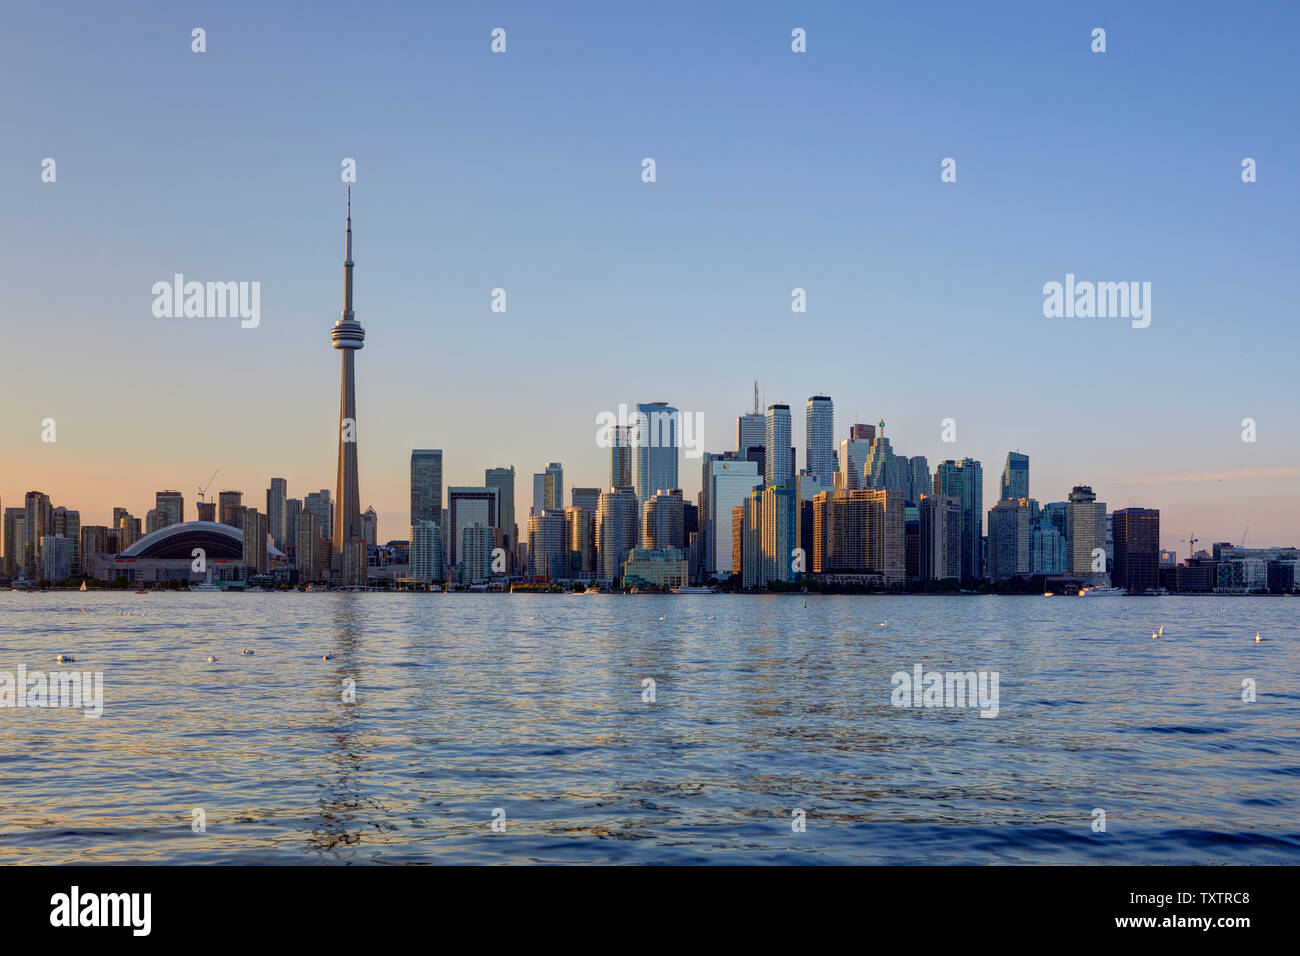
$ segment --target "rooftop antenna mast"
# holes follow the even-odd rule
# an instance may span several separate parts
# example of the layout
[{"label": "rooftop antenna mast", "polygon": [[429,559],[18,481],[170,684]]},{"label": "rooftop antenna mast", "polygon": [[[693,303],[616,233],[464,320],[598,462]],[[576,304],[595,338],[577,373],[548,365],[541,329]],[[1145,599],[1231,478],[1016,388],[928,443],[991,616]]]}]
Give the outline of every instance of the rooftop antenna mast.
[{"label": "rooftop antenna mast", "polygon": [[754,380],[754,413],[757,414],[761,412],[759,397],[759,389],[758,380]]}]

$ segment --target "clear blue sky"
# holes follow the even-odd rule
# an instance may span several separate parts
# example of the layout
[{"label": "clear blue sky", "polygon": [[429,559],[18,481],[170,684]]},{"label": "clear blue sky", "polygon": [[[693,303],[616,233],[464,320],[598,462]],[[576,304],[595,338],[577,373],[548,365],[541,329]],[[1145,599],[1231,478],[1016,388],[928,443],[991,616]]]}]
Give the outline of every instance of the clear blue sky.
[{"label": "clear blue sky", "polygon": [[[118,503],[143,516],[159,487],[183,490],[189,517],[196,486],[220,465],[218,484],[260,502],[271,475],[288,477],[291,496],[333,485],[338,364],[327,334],[342,304],[343,157],[355,157],[356,310],[369,335],[358,362],[362,502],[379,510],[382,537],[405,537],[409,449],[443,447],[447,484],[481,484],[484,466],[515,464],[521,516],[531,496],[530,473],[561,460],[568,485],[603,485],[607,461],[594,442],[596,413],[627,402],[664,400],[704,415],[707,447],[729,448],[757,377],[767,400],[791,403],[802,466],[804,400],[819,391],[835,398],[837,439],[852,421],[885,421],[898,453],[983,460],[989,505],[1008,449],[1031,455],[1031,493],[1045,503],[1089,482],[1107,504],[1161,507],[1165,547],[1187,536],[1300,544],[1300,430],[1295,409],[1297,212],[1297,8],[1284,4],[945,4],[609,3],[129,4],[14,2],[6,7],[0,167],[5,185],[1,496],[6,506],[37,487],[99,524]],[[234,319],[154,319],[150,287],[179,271],[194,280],[261,281],[261,327],[242,330]],[[1152,326],[1137,331],[1122,319],[1044,319],[1041,286],[1070,272],[1086,280],[1152,282]],[[699,463],[682,459],[682,485],[694,495]],[[808,313],[790,313],[790,289],[807,289]],[[492,28],[507,29],[507,54],[489,52]],[[958,420],[958,443],[939,442],[943,418]],[[958,182],[939,182],[942,158],[957,159]],[[489,312],[492,288],[507,289],[508,312]],[[1244,156],[1257,159],[1258,183],[1240,182]],[[1092,28],[1107,29],[1107,53],[1090,52]],[[792,28],[806,29],[808,53],[790,52]],[[58,442],[40,442],[43,418],[57,419]],[[1257,419],[1258,442],[1242,443],[1240,421]],[[207,30],[207,53],[191,53],[192,28]],[[41,183],[42,158],[57,160],[57,183]],[[658,182],[640,181],[645,156],[656,158]]]}]

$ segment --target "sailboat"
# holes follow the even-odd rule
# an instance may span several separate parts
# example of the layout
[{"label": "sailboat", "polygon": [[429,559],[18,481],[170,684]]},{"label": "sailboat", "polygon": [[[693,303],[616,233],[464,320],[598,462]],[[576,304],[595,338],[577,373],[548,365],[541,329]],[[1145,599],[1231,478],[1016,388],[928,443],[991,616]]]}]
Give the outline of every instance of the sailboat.
[{"label": "sailboat", "polygon": [[87,585],[85,581],[83,580],[79,589],[79,590],[83,592],[87,590]]}]

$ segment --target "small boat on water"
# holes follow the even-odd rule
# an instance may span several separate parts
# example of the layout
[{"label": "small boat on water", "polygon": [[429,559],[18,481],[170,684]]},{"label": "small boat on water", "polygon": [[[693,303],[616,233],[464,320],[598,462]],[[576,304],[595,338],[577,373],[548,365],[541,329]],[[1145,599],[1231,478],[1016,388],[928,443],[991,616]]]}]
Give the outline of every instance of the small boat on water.
[{"label": "small boat on water", "polygon": [[1125,594],[1125,589],[1115,587],[1102,585],[1103,586],[1083,587],[1079,589],[1078,596],[1082,597],[1086,595],[1091,596],[1121,596]]},{"label": "small boat on water", "polygon": [[1050,591],[1045,591],[1043,594],[1044,597],[1049,597],[1054,596],[1054,592]]},{"label": "small boat on water", "polygon": [[670,589],[672,594],[712,594],[716,593],[716,589],[710,586],[698,586],[689,585]]}]

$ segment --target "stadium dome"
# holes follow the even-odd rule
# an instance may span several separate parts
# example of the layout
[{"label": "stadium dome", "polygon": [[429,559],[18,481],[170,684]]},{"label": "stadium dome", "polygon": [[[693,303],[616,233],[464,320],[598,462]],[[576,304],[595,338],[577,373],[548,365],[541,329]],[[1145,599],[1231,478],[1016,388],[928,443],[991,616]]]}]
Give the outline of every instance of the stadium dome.
[{"label": "stadium dome", "polygon": [[[202,548],[208,560],[238,560],[243,558],[243,533],[241,529],[222,523],[203,521],[190,521],[167,526],[141,538],[118,556],[124,558],[190,560],[194,548]],[[286,557],[273,546],[268,535],[267,552],[274,559]]]}]

